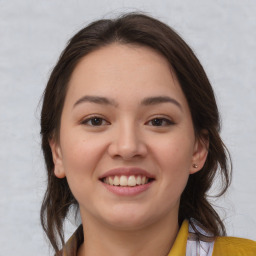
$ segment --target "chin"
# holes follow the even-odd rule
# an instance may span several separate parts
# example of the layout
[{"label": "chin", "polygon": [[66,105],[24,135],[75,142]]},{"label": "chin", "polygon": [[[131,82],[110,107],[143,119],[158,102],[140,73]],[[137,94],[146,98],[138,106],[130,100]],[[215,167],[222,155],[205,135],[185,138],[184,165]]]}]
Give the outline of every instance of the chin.
[{"label": "chin", "polygon": [[116,230],[131,231],[138,230],[146,227],[147,225],[148,227],[148,223],[143,220],[124,218],[120,219],[118,219],[110,221],[108,221],[109,226]]},{"label": "chin", "polygon": [[151,224],[152,224],[153,220],[152,216],[148,216],[147,212],[139,211],[138,209],[136,210],[133,208],[127,209],[127,208],[122,210],[120,209],[117,211],[113,210],[108,214],[104,216],[102,216],[106,224],[107,224],[118,230],[134,230],[143,228]]}]

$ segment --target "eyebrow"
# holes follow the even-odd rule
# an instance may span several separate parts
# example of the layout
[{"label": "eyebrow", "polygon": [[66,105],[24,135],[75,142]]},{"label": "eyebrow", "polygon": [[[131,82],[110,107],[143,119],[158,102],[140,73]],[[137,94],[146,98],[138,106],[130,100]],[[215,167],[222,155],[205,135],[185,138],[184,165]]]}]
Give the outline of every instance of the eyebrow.
[{"label": "eyebrow", "polygon": [[172,103],[174,104],[182,110],[182,107],[180,103],[176,100],[175,99],[168,96],[158,96],[156,97],[152,97],[146,98],[142,101],[142,105],[148,106],[149,105],[154,105],[164,103]]},{"label": "eyebrow", "polygon": [[111,99],[105,98],[107,97],[95,96],[84,96],[77,101],[75,103],[73,107],[74,107],[82,103],[88,102],[90,103],[94,103],[102,105],[111,105],[117,107],[118,104],[113,100]]},{"label": "eyebrow", "polygon": [[[103,105],[110,105],[116,107],[118,107],[118,103],[115,100],[104,97],[98,96],[91,96],[85,95],[87,96],[84,96],[75,102],[74,107],[82,103],[86,103],[86,102],[98,104]],[[158,96],[154,97],[150,97],[146,98],[141,101],[141,105],[147,106],[160,104],[165,103],[172,103],[178,107],[182,110],[182,107],[180,103],[176,100],[175,99],[168,96]]]}]

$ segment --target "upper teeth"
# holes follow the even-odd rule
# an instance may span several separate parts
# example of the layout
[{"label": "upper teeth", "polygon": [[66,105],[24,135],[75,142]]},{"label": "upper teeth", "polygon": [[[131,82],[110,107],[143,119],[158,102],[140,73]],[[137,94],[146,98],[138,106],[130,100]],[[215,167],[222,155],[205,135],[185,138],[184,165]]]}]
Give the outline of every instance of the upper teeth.
[{"label": "upper teeth", "polygon": [[106,183],[110,185],[119,186],[130,186],[143,185],[147,183],[149,179],[145,176],[141,176],[139,175],[137,176],[133,175],[129,176],[121,175],[123,176],[119,176],[115,175],[117,176],[111,176],[104,178],[104,183]]}]

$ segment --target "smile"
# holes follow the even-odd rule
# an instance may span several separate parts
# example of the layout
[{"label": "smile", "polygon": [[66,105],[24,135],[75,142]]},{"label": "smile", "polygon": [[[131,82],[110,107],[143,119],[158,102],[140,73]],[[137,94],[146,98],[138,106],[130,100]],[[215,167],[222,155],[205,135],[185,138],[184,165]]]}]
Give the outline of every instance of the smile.
[{"label": "smile", "polygon": [[147,184],[150,180],[153,180],[145,176],[139,175],[133,175],[125,176],[127,175],[122,175],[120,176],[116,175],[114,176],[110,176],[103,179],[103,182],[109,185],[116,186],[127,187],[132,187],[136,186],[143,185]]},{"label": "smile", "polygon": [[108,171],[99,177],[99,179],[107,190],[119,196],[134,196],[142,193],[150,188],[153,183],[156,179],[154,175],[150,173],[143,169],[135,167],[122,167],[120,168],[112,169]]}]

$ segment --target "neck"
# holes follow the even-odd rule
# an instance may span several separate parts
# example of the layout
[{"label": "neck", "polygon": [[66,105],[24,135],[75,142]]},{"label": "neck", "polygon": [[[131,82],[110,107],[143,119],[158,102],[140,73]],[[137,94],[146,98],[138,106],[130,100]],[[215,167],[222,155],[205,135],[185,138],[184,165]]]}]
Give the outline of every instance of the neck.
[{"label": "neck", "polygon": [[178,230],[178,220],[167,216],[161,220],[161,223],[153,224],[143,228],[131,230],[119,230],[105,226],[95,222],[87,216],[85,226],[83,223],[84,231],[84,242],[79,249],[78,256],[99,256],[97,255],[106,256],[112,255],[133,256],[167,256],[175,240]]}]

